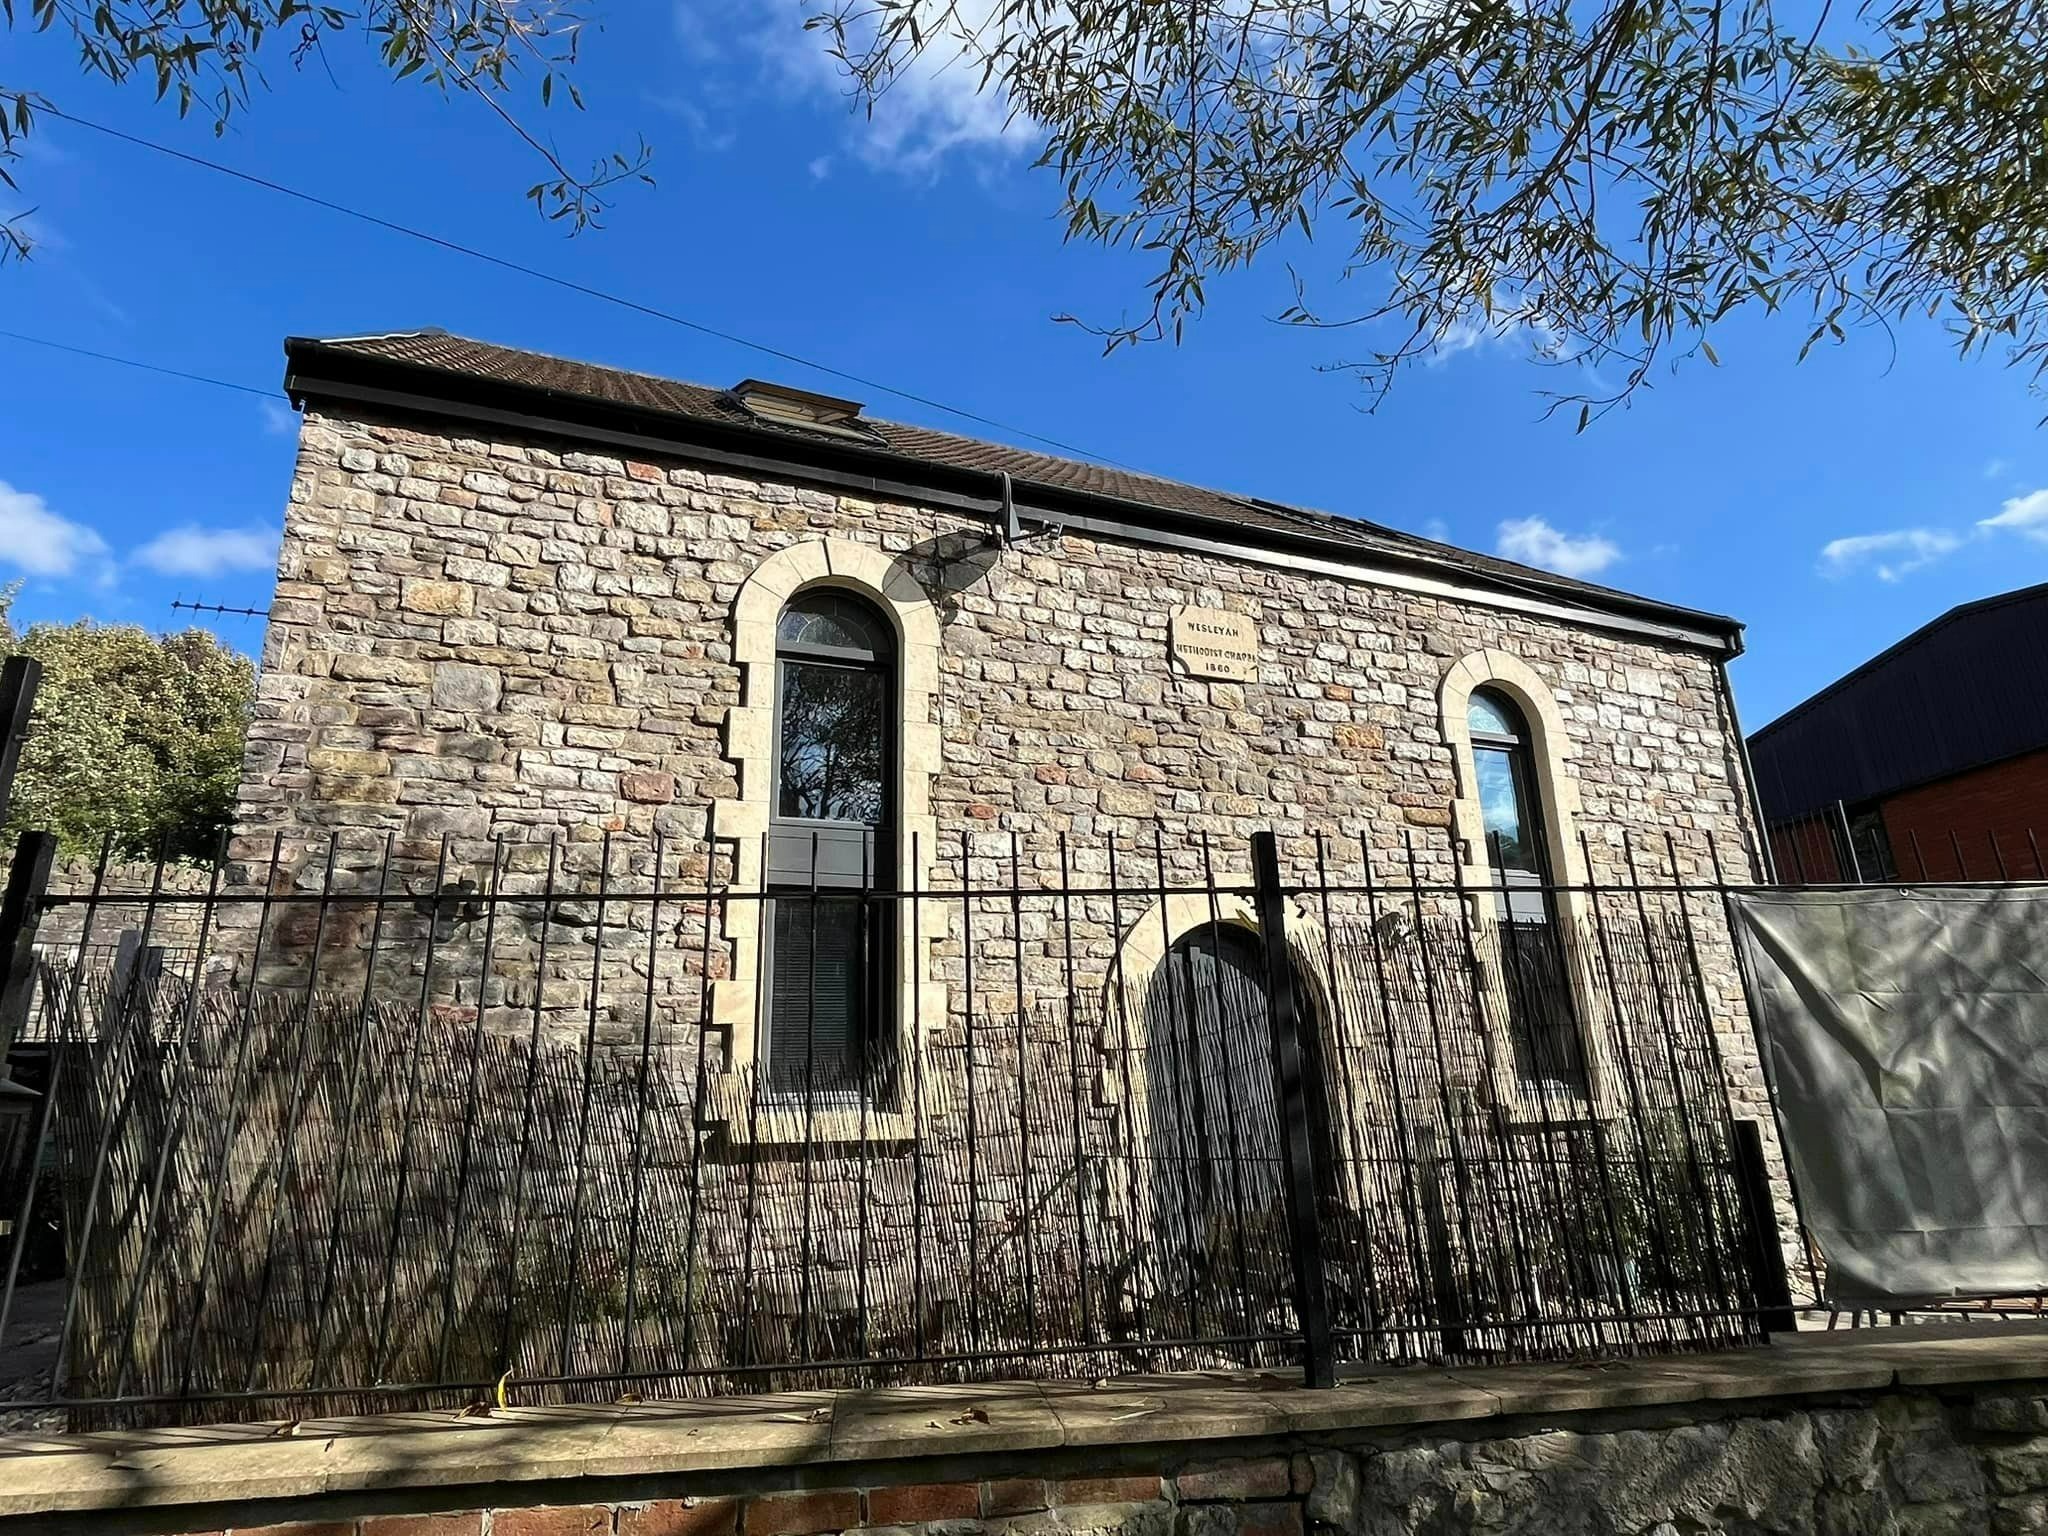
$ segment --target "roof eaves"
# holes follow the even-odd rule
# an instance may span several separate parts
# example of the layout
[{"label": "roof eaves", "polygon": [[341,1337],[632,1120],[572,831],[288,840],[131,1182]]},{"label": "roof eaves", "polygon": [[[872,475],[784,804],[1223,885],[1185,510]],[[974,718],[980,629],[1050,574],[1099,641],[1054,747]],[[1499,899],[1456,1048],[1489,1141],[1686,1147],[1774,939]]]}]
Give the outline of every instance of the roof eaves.
[{"label": "roof eaves", "polygon": [[[1339,518],[1241,494],[1188,487],[1281,517],[1298,526],[1291,532],[1095,490],[1012,475],[1017,487],[1030,489],[1034,500],[1100,507],[1135,525],[1229,531],[1242,542],[1312,550],[1331,559],[1379,559],[1415,571],[1431,571],[1584,608],[1606,607],[1628,615],[1694,628],[1727,640],[1731,654],[1740,654],[1744,625],[1728,616],[1684,607],[1502,561],[1481,560],[1467,552],[1358,520]],[[860,443],[756,419],[723,420],[660,410],[526,381],[499,378],[349,348],[346,338],[288,337],[285,346],[289,365],[305,360],[336,362],[351,370],[388,373],[441,387],[422,392],[427,399],[472,400],[482,390],[570,403],[663,424],[662,435],[688,442],[690,427],[741,442],[833,457],[848,456],[886,466],[901,478],[988,482],[997,472],[944,463],[877,444]],[[303,390],[312,382],[287,367],[287,389]],[[449,334],[433,329],[385,333],[392,337]],[[1328,525],[1349,524],[1373,538],[1353,537]]]}]

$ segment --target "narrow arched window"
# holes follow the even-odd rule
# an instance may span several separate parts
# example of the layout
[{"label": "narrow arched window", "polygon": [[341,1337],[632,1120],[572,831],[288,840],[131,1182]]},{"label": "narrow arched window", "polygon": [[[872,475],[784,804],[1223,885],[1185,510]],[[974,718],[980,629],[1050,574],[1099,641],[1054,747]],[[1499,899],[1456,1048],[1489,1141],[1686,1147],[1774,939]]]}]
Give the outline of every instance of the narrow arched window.
[{"label": "narrow arched window", "polygon": [[1493,882],[1507,1000],[1514,1023],[1513,1040],[1519,1070],[1525,1078],[1581,1086],[1584,1080],[1583,1052],[1566,946],[1554,923],[1557,902],[1533,739],[1523,712],[1500,690],[1481,688],[1471,694],[1467,712],[1486,850],[1484,862]]},{"label": "narrow arched window", "polygon": [[1467,707],[1478,798],[1486,845],[1484,862],[1500,890],[1503,913],[1523,922],[1548,921],[1549,907],[1541,889],[1551,883],[1545,818],[1540,799],[1532,739],[1522,711],[1500,690],[1481,688],[1472,693]]},{"label": "narrow arched window", "polygon": [[781,1095],[842,1097],[875,1085],[884,1067],[883,999],[889,995],[890,912],[868,894],[893,880],[889,859],[895,750],[896,649],[889,621],[863,599],[837,588],[801,592],[784,608],[777,625],[775,781],[767,866],[773,911],[764,1013],[765,1069],[769,1090]]}]

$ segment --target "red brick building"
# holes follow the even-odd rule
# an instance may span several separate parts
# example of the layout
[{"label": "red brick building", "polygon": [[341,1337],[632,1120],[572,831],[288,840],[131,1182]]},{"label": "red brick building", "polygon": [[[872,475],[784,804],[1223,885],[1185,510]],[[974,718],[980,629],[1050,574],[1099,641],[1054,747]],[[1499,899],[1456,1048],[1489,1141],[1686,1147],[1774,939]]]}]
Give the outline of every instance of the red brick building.
[{"label": "red brick building", "polygon": [[1754,772],[1779,878],[1799,882],[2048,878],[2042,859],[2048,847],[2048,583],[1958,606],[1828,686],[1748,738]]}]

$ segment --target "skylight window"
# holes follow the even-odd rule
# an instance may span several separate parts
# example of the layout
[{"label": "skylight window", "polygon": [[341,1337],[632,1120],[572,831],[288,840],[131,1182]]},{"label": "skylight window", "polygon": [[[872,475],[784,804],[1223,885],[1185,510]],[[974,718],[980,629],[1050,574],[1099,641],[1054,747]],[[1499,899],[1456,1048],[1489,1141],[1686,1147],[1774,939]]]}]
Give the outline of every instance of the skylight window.
[{"label": "skylight window", "polygon": [[869,425],[860,419],[861,403],[749,378],[734,386],[730,394],[751,414],[770,424],[841,436],[863,442],[878,443],[883,440]]}]

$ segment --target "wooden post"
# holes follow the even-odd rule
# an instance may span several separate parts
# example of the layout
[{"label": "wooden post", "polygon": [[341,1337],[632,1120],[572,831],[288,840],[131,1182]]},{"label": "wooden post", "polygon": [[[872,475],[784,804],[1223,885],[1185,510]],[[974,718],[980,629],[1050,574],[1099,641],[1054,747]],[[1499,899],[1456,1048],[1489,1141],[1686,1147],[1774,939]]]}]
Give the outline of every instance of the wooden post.
[{"label": "wooden post", "polygon": [[35,698],[42,671],[40,662],[28,656],[14,655],[0,662],[0,824],[4,824],[9,810],[13,782],[22,746],[27,736]]},{"label": "wooden post", "polygon": [[1740,1118],[1732,1123],[1731,1153],[1734,1173],[1747,1219],[1752,1289],[1761,1327],[1767,1335],[1795,1331],[1797,1327],[1782,1248],[1778,1240],[1775,1205],[1772,1197],[1759,1122]]},{"label": "wooden post", "polygon": [[1282,1141],[1297,1304],[1305,1342],[1305,1384],[1311,1388],[1329,1388],[1335,1385],[1335,1352],[1328,1299],[1323,1236],[1317,1208],[1316,1146],[1311,1131],[1294,971],[1285,931],[1285,907],[1274,832],[1255,832],[1252,841],[1257,916],[1265,954],[1279,1124]]},{"label": "wooden post", "polygon": [[54,835],[46,832],[24,832],[18,841],[0,906],[0,1076],[5,1076],[7,1056],[27,1019],[34,988],[34,947],[36,931],[57,845]]}]

